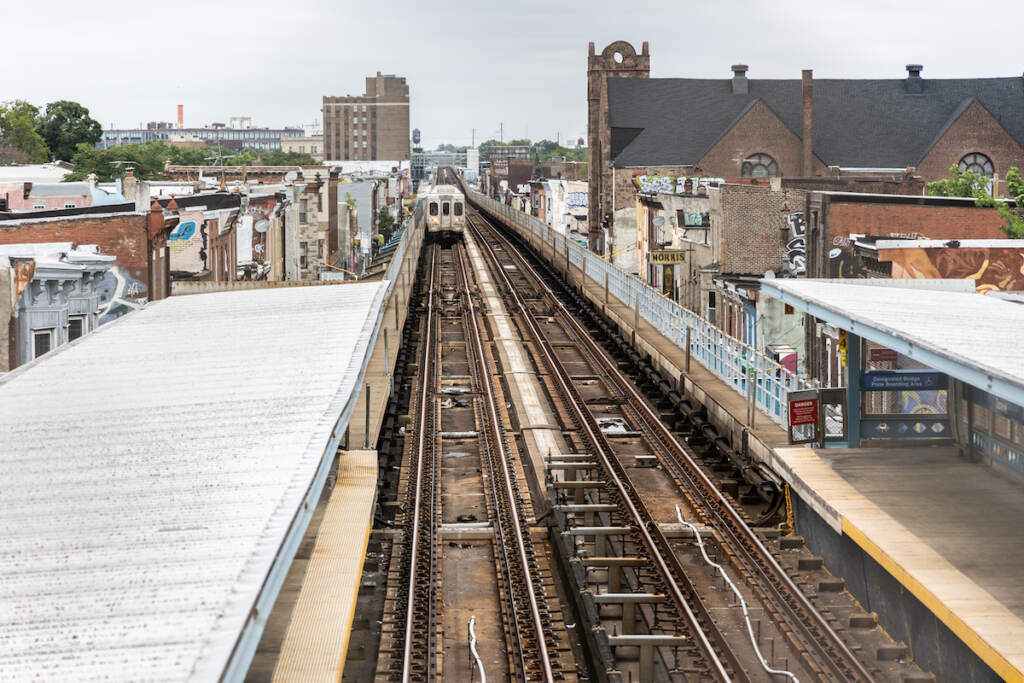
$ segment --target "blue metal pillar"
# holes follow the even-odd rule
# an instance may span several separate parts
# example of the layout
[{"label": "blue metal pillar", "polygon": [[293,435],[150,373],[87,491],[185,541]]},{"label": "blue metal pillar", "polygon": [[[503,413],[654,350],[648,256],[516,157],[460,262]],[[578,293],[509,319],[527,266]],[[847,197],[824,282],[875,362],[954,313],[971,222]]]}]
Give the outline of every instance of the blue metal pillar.
[{"label": "blue metal pillar", "polygon": [[862,337],[848,332],[847,343],[846,404],[848,438],[847,439],[847,446],[851,448],[859,448],[861,439],[861,374],[863,369],[862,364]]}]

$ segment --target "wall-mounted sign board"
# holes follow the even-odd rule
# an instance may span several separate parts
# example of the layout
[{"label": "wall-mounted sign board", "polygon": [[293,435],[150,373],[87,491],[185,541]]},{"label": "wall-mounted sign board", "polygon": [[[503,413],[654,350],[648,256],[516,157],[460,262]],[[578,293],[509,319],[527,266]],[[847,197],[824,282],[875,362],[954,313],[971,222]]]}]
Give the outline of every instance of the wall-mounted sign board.
[{"label": "wall-mounted sign board", "polygon": [[649,258],[651,263],[680,263],[685,261],[685,256],[686,252],[683,250],[664,250],[660,251],[654,251],[649,253]]},{"label": "wall-mounted sign board", "polygon": [[874,370],[861,373],[861,390],[868,391],[921,390],[942,390],[948,387],[948,376],[943,373],[932,371],[904,370]]}]

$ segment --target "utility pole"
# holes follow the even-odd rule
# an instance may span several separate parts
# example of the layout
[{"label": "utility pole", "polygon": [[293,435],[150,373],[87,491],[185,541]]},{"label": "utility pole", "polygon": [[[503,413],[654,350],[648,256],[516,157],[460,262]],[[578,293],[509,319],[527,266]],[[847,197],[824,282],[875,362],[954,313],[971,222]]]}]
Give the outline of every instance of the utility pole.
[{"label": "utility pole", "polygon": [[471,139],[471,147],[475,147],[475,128],[472,128]]},{"label": "utility pole", "polygon": [[499,124],[499,141],[503,143],[503,122]]}]

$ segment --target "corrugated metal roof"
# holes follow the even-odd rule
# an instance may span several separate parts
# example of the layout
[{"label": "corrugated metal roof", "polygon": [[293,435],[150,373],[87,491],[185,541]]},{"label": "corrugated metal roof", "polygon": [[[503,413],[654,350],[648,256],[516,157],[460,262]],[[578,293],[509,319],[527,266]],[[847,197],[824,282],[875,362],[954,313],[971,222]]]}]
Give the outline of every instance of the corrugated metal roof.
[{"label": "corrugated metal roof", "polygon": [[321,462],[337,421],[349,409],[378,317],[386,283],[216,293],[172,298],[153,304],[0,379],[0,679],[81,680],[216,680],[223,672]]},{"label": "corrugated metal roof", "polygon": [[828,311],[834,315],[828,322],[841,325],[840,318],[853,322],[854,332],[870,338],[868,330],[874,330],[950,361],[957,366],[981,372],[1019,390],[1024,388],[1024,356],[1021,352],[1021,336],[1024,331],[1024,307],[1001,299],[972,292],[942,291],[933,287],[950,281],[911,280],[907,281],[872,280],[839,282],[805,279],[763,279],[762,292],[771,296],[787,294],[820,308],[824,320]]}]

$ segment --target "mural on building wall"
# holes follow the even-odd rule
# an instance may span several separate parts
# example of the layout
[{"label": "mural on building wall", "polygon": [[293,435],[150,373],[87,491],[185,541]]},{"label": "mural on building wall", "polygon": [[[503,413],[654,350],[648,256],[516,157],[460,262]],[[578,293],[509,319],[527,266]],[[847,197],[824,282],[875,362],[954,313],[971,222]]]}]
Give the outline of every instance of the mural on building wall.
[{"label": "mural on building wall", "polygon": [[180,271],[198,273],[206,269],[207,265],[208,236],[206,223],[202,212],[194,211],[185,211],[180,214],[179,222],[171,232],[168,238],[168,247],[171,262],[170,266],[172,271]]},{"label": "mural on building wall", "polygon": [[977,292],[986,293],[996,290],[1024,291],[1024,248],[962,248],[944,247],[931,248],[879,249],[879,260],[892,262],[892,278],[922,279],[945,278],[956,279],[974,279]]},{"label": "mural on building wall", "polygon": [[788,238],[786,244],[786,254],[783,260],[783,273],[795,276],[801,276],[806,274],[806,223],[803,212],[794,212],[787,215],[786,220],[788,231]]}]

